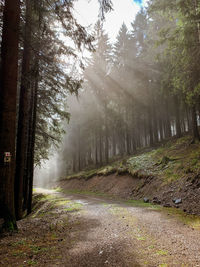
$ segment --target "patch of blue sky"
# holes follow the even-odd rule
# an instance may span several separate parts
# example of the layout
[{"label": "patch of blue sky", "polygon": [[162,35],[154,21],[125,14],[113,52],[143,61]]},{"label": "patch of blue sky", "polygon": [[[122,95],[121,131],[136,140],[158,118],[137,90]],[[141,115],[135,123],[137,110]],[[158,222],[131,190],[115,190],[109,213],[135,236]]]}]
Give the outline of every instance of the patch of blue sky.
[{"label": "patch of blue sky", "polygon": [[132,1],[141,6],[142,6],[143,2],[143,0],[134,0]]}]

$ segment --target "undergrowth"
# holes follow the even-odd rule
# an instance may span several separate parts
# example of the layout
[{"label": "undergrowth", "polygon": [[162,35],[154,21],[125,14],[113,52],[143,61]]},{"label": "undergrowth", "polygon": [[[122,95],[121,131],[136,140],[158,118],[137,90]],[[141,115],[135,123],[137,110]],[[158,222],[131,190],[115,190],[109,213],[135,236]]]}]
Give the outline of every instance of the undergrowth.
[{"label": "undergrowth", "polygon": [[167,184],[175,181],[189,174],[198,175],[200,172],[200,143],[191,144],[191,136],[185,136],[178,139],[173,138],[166,143],[161,145],[161,146],[148,152],[139,152],[135,155],[125,159],[119,160],[109,165],[99,168],[88,170],[82,171],[78,173],[68,176],[63,179],[89,179],[95,176],[107,176],[112,174],[121,175],[127,174],[139,179],[145,178],[151,176],[155,176],[159,177],[163,180],[163,184]]}]

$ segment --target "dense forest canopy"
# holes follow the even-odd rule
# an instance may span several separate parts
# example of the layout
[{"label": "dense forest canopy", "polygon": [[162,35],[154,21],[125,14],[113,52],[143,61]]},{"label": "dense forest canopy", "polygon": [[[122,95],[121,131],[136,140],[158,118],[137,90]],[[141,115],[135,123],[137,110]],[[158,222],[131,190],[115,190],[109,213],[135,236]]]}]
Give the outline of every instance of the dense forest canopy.
[{"label": "dense forest canopy", "polygon": [[134,153],[140,148],[154,145],[173,136],[181,137],[185,132],[191,132],[194,140],[199,140],[198,126],[199,122],[199,70],[199,44],[200,40],[199,9],[199,1],[161,1],[151,0],[146,8],[142,8],[133,21],[130,29],[123,23],[120,28],[116,41],[112,44],[100,21],[96,24],[95,33],[96,37],[95,50],[83,73],[84,79],[78,102],[74,99],[69,101],[72,119],[67,127],[67,133],[64,138],[63,159],[63,168],[60,175],[66,175],[89,167],[100,166],[114,160]]},{"label": "dense forest canopy", "polygon": [[[4,228],[13,230],[16,226],[15,221],[21,219],[24,215],[31,212],[33,177],[34,164],[40,164],[41,160],[48,158],[48,151],[51,145],[58,145],[64,132],[61,124],[64,119],[69,120],[69,112],[65,110],[66,100],[69,94],[77,94],[81,85],[80,75],[74,75],[78,69],[82,68],[83,64],[78,54],[83,47],[92,52],[94,38],[76,19],[73,12],[74,1],[50,0],[46,1],[28,0],[23,1],[17,0],[6,0],[1,2],[1,63],[0,86],[0,206],[0,217],[4,219]],[[105,12],[112,10],[112,3],[108,0],[99,0],[99,18],[104,19]],[[63,41],[69,39],[68,43]]]},{"label": "dense forest canopy", "polygon": [[[103,26],[105,13],[112,10],[112,2],[108,0],[99,0],[99,16],[93,31],[79,24],[74,14],[74,1],[50,0],[46,1],[30,0],[6,0],[0,2],[1,6],[0,26],[2,31],[1,36],[0,112],[0,208],[5,228],[16,228],[15,220],[21,219],[25,214],[31,212],[34,165],[39,165],[42,160],[48,159],[51,147],[58,147],[62,140],[61,158],[62,164],[60,175],[79,171],[94,166],[101,166],[111,161],[134,153],[140,148],[154,145],[173,136],[179,137],[189,131],[193,137],[193,142],[200,139],[198,130],[200,105],[199,45],[200,41],[200,3],[196,0],[167,1],[163,0],[150,0],[145,8],[140,8],[129,29],[124,22],[120,27],[115,43],[111,42]],[[91,51],[91,56],[84,62],[80,56],[84,49]]]}]

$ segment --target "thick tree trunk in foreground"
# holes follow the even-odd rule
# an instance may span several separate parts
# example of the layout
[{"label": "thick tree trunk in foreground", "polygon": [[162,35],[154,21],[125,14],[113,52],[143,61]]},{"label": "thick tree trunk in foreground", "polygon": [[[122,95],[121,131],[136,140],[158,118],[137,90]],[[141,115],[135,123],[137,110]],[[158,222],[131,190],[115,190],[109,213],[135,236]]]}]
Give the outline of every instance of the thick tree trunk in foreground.
[{"label": "thick tree trunk in foreground", "polygon": [[[1,44],[1,61],[0,84],[0,195],[1,217],[3,217],[5,221],[5,228],[12,229],[16,227],[15,219],[14,196],[14,185],[15,163],[15,151],[16,129],[16,108],[17,86],[18,62],[19,27],[20,15],[20,0],[6,0],[5,5],[3,19],[2,46]],[[4,160],[4,152],[11,152],[11,162],[5,163]]]},{"label": "thick tree trunk in foreground", "polygon": [[29,117],[28,117],[30,101],[30,72],[31,50],[31,16],[32,12],[31,5],[31,0],[26,0],[26,22],[25,26],[24,47],[22,65],[21,85],[20,92],[20,100],[18,120],[17,142],[16,157],[16,166],[15,189],[15,205],[16,219],[18,220],[22,218],[23,212],[22,206],[23,198],[23,182],[25,174],[26,162],[27,158],[28,140],[28,131]]}]

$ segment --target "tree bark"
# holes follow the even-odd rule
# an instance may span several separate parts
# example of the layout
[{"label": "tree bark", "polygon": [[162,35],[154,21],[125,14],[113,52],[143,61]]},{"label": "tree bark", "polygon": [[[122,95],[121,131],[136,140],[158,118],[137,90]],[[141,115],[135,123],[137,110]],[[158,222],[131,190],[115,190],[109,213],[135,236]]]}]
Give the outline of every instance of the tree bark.
[{"label": "tree bark", "polygon": [[103,159],[102,152],[102,134],[101,123],[100,121],[99,134],[99,161],[100,167],[102,164]]},{"label": "tree bark", "polygon": [[176,96],[174,97],[175,111],[175,115],[176,131],[176,135],[179,139],[180,138],[182,134],[181,131],[180,117],[180,113],[179,108],[180,104],[178,100],[178,97]]},{"label": "tree bark", "polygon": [[81,136],[80,131],[81,131],[80,126],[79,124],[77,128],[78,132],[78,171],[82,170],[81,169],[81,139],[80,141]]},{"label": "tree bark", "polygon": [[135,152],[136,150],[136,142],[135,138],[136,132],[135,127],[136,123],[135,120],[134,107],[134,103],[133,101],[131,108],[131,118],[132,116],[131,121],[131,148],[132,152]]},{"label": "tree bark", "polygon": [[109,146],[108,131],[108,121],[107,108],[105,103],[105,160],[107,164],[109,161]]},{"label": "tree bark", "polygon": [[[27,176],[26,180],[28,181],[28,191],[27,210],[27,214],[30,214],[32,210],[32,200],[33,188],[34,168],[34,164],[35,142],[36,131],[37,115],[37,107],[38,99],[39,77],[39,58],[37,54],[35,56],[33,70],[32,68],[33,76],[33,84],[31,94],[31,103],[29,113],[30,111],[30,116],[29,137],[28,144],[29,152],[28,150],[27,169]],[[38,51],[40,47],[41,25],[42,14],[41,13],[41,2],[38,2],[34,1],[34,13],[37,17],[36,32],[37,32],[39,37],[37,43],[38,49]]]},{"label": "tree bark", "polygon": [[73,161],[72,170],[74,174],[76,171],[76,154],[74,151],[73,156]]},{"label": "tree bark", "polygon": [[154,143],[158,143],[158,120],[156,110],[156,106],[154,96],[152,96],[152,107],[153,123],[153,129]]},{"label": "tree bark", "polygon": [[188,132],[191,133],[192,131],[191,115],[190,113],[191,113],[189,108],[186,104],[186,114],[187,124]]},{"label": "tree bark", "polygon": [[165,117],[164,115],[165,119],[165,128],[164,126],[165,132],[165,138],[170,138],[172,136],[171,127],[170,117],[169,114],[168,102],[166,99],[165,104]]},{"label": "tree bark", "polygon": [[116,155],[116,137],[114,132],[113,131],[112,140],[112,146],[113,150],[112,148],[113,152],[113,157],[117,156]]},{"label": "tree bark", "polygon": [[153,135],[152,120],[152,116],[151,107],[149,107],[148,110],[148,125],[149,139],[149,145],[152,146],[153,146],[153,142],[154,144],[153,139]]},{"label": "tree bark", "polygon": [[130,108],[126,107],[126,113],[125,117],[126,116],[125,126],[126,134],[125,132],[126,138],[125,136],[126,140],[126,149],[127,155],[130,155],[131,145],[130,147],[131,142],[130,144],[130,138],[129,123],[129,109]]},{"label": "tree bark", "polygon": [[[11,230],[16,227],[14,201],[14,185],[15,163],[16,117],[17,82],[18,74],[18,56],[19,34],[20,10],[20,0],[5,0],[5,4],[3,18],[3,30],[2,34],[1,57],[0,86],[0,206],[3,207],[1,212],[5,222],[5,227]],[[4,162],[4,152],[11,152],[11,162],[7,163]]]},{"label": "tree bark", "polygon": [[34,166],[34,162],[35,142],[36,129],[37,115],[37,103],[38,95],[39,75],[39,61],[37,57],[35,60],[34,85],[32,93],[32,100],[30,110],[31,115],[32,113],[32,118],[31,123],[29,129],[29,144],[28,163],[27,169],[28,171],[28,176],[27,178],[29,186],[28,189],[28,198],[27,213],[30,214],[32,210],[32,196],[33,186]]},{"label": "tree bark", "polygon": [[95,129],[95,165],[98,166],[98,142],[97,129]]},{"label": "tree bark", "polygon": [[19,220],[22,218],[23,212],[22,204],[23,200],[23,182],[25,174],[26,165],[27,157],[28,141],[29,119],[28,114],[29,116],[30,94],[30,81],[31,77],[30,74],[31,52],[31,17],[32,15],[31,0],[26,0],[26,19],[24,41],[24,46],[22,64],[21,86],[20,91],[20,100],[18,120],[17,140],[16,159],[16,163],[15,186],[15,205],[16,219]]},{"label": "tree bark", "polygon": [[197,120],[196,109],[194,105],[192,108],[192,113],[191,111],[192,115],[192,126],[193,138],[194,142],[196,140],[200,141],[200,137],[198,129]]}]

